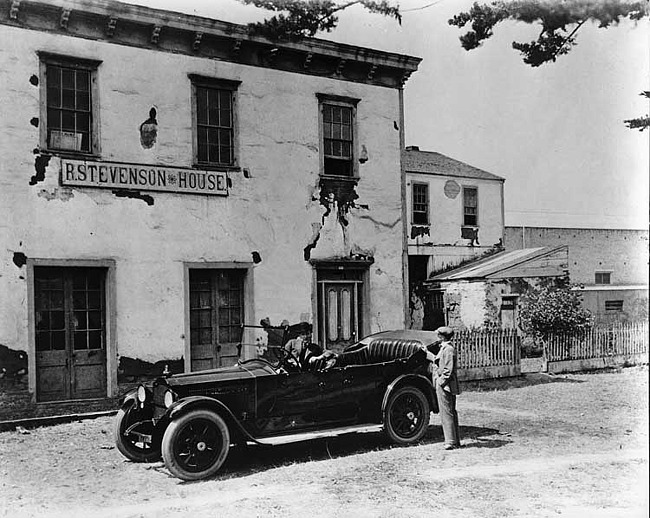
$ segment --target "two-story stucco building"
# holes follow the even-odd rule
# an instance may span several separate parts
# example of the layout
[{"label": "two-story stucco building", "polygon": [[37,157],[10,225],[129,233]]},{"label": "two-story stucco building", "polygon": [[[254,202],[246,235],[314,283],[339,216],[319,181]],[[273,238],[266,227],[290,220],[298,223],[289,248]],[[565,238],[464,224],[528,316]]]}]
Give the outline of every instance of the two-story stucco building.
[{"label": "two-story stucco building", "polygon": [[[406,263],[403,193],[406,188],[401,163],[403,144],[403,86],[420,59],[314,39],[280,45],[249,34],[245,26],[106,0],[0,1],[0,81],[4,98],[0,127],[0,342],[6,351],[24,351],[28,359],[28,389],[35,402],[109,397],[118,394],[118,369],[125,361],[176,365],[186,371],[231,364],[238,353],[250,358],[266,338],[263,330],[241,325],[307,321],[313,323],[315,341],[334,350],[376,330],[404,327],[407,295],[403,279]],[[482,240],[498,241],[497,232],[485,230]]]},{"label": "two-story stucco building", "polygon": [[408,267],[410,287],[410,326],[414,328],[434,329],[445,323],[444,308],[444,291],[425,288],[423,281],[438,274],[460,266],[501,249],[504,235],[504,179],[493,174],[436,152],[422,151],[417,147],[409,145],[404,152],[403,160],[407,183],[406,203],[408,223],[407,229]]}]

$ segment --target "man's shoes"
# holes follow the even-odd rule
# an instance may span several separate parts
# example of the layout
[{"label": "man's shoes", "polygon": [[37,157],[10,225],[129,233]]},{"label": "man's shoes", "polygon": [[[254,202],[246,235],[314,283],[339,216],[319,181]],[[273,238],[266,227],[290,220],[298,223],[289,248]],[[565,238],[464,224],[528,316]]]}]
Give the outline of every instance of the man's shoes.
[{"label": "man's shoes", "polygon": [[459,444],[445,444],[444,446],[444,450],[451,450],[458,449],[462,446]]}]

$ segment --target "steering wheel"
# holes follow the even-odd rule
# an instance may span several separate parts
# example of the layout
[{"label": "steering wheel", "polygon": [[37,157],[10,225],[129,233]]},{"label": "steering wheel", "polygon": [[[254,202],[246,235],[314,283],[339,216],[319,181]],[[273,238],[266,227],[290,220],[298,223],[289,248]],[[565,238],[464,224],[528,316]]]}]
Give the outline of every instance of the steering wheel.
[{"label": "steering wheel", "polygon": [[283,347],[279,348],[274,348],[273,350],[276,357],[279,361],[277,367],[280,368],[284,368],[288,372],[300,372],[301,368],[299,363],[297,359],[288,351]]}]

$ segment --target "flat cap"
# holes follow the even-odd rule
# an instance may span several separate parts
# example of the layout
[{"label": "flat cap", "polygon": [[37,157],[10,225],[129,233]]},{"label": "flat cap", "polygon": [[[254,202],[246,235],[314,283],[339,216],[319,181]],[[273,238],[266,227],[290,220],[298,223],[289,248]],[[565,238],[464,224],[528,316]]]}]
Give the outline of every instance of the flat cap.
[{"label": "flat cap", "polygon": [[437,328],[436,333],[444,339],[450,339],[454,336],[454,332],[452,328],[444,326],[444,327]]}]

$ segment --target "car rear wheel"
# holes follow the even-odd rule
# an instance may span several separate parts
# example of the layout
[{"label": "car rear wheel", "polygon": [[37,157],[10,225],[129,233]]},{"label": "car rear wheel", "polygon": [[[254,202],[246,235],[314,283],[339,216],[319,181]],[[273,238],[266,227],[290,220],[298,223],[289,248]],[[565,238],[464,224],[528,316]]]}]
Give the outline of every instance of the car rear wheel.
[{"label": "car rear wheel", "polygon": [[224,463],[228,454],[230,445],[230,435],[227,424],[222,417],[212,411],[199,409],[188,412],[172,422],[167,428],[163,437],[162,446],[162,454],[166,466],[173,475],[184,480],[197,480],[208,477],[216,473]]},{"label": "car rear wheel", "polygon": [[122,454],[130,460],[136,462],[153,462],[160,459],[161,454],[159,441],[156,446],[154,439],[154,426],[152,420],[146,418],[138,408],[135,401],[132,401],[119,410],[116,417],[114,431],[114,437],[117,448]]},{"label": "car rear wheel", "polygon": [[406,386],[398,389],[390,396],[384,412],[384,430],[390,440],[398,444],[408,444],[420,440],[427,431],[430,415],[429,403],[421,390],[412,386]]}]

